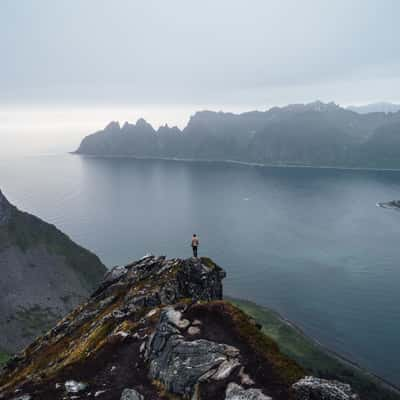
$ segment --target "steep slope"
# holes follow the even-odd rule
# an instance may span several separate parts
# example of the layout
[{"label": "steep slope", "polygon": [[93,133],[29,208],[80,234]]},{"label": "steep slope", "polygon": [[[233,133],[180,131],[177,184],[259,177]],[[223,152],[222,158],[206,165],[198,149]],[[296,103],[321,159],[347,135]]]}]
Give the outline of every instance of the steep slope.
[{"label": "steep slope", "polygon": [[387,123],[378,128],[366,143],[362,144],[358,150],[358,155],[357,159],[364,164],[372,167],[395,168],[399,168],[400,152],[400,121],[393,122]]},{"label": "steep slope", "polygon": [[[182,131],[175,127],[162,126],[156,131],[142,119],[135,124],[125,123],[122,129],[117,122],[110,123],[105,129],[83,139],[76,153],[91,155],[184,158],[199,160],[231,160],[269,164],[292,164],[297,165],[367,167],[372,166],[385,167],[388,163],[386,155],[379,149],[375,150],[374,144],[377,140],[389,149],[397,144],[397,135],[387,135],[382,128],[386,126],[398,126],[400,122],[400,113],[378,113],[360,114],[331,103],[315,102],[307,104],[295,104],[284,107],[276,107],[264,112],[250,112],[239,114],[205,111],[195,113]],[[400,168],[400,162],[394,159],[392,163]]]},{"label": "steep slope", "polygon": [[358,398],[348,384],[305,376],[308,372],[282,353],[276,343],[261,332],[258,324],[233,305],[222,300],[222,280],[226,273],[208,258],[183,260],[149,256],[123,267],[115,267],[89,299],[61,321],[45,335],[38,339],[8,362],[0,378],[0,399],[33,400],[95,398],[102,399],[187,399],[268,400],[272,399],[323,400],[349,400]]},{"label": "steep slope", "polygon": [[28,213],[22,212],[8,202],[4,195],[0,192],[0,305],[0,352],[14,352],[31,342],[36,336],[43,333],[58,320],[86,298],[101,279],[106,271],[98,257],[74,243],[65,235],[53,226]]}]

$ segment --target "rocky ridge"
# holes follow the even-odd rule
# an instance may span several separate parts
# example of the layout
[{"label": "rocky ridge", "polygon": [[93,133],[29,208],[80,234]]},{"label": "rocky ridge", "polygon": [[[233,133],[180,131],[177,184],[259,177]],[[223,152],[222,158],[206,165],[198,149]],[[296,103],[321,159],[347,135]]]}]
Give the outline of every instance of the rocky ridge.
[{"label": "rocky ridge", "polygon": [[149,256],[122,267],[116,267],[107,273],[102,283],[87,301],[73,311],[49,331],[8,362],[0,376],[0,398],[4,400],[91,399],[89,398],[126,400],[141,399],[222,399],[233,400],[306,399],[347,400],[359,398],[347,384],[308,377],[307,372],[295,362],[282,354],[276,344],[262,333],[258,324],[233,305],[223,300],[222,283],[226,273],[209,258],[183,260]]}]

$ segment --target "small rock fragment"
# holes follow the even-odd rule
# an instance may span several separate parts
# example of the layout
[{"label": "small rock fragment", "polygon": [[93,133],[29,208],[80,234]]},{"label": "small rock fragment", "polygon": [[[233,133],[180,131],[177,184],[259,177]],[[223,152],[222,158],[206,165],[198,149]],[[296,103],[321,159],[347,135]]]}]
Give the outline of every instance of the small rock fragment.
[{"label": "small rock fragment", "polygon": [[240,366],[240,362],[236,359],[228,359],[230,360],[223,361],[219,366],[216,372],[213,376],[213,379],[218,380],[222,380],[228,378],[236,367]]},{"label": "small rock fragment", "polygon": [[241,383],[245,385],[253,385],[255,382],[251,379],[249,375],[244,372],[244,367],[242,367],[239,372],[239,374],[238,374],[241,379]]},{"label": "small rock fragment", "polygon": [[156,308],[151,310],[146,314],[146,316],[144,317],[149,318],[156,314],[158,310]]},{"label": "small rock fragment", "polygon": [[65,388],[68,393],[77,393],[86,389],[87,385],[86,384],[82,382],[78,382],[73,380],[70,380],[65,382]]},{"label": "small rock fragment", "polygon": [[120,400],[144,400],[144,398],[139,392],[134,389],[131,389],[127,388],[123,390]]},{"label": "small rock fragment", "polygon": [[175,310],[172,308],[168,308],[166,312],[166,316],[169,322],[170,323],[174,325],[178,328],[181,329],[185,329],[189,326],[190,322],[186,319],[182,319],[182,313],[179,311]]},{"label": "small rock fragment", "polygon": [[190,326],[188,329],[188,334],[193,336],[196,335],[200,334],[200,329],[196,326]]},{"label": "small rock fragment", "polygon": [[260,389],[245,389],[237,384],[232,382],[228,384],[226,391],[226,395],[225,400],[272,400],[272,398],[263,394]]}]

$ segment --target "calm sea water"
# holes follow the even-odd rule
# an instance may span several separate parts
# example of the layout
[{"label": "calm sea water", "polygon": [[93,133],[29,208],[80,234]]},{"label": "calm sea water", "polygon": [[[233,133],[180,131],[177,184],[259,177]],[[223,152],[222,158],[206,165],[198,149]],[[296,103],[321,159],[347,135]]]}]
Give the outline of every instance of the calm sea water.
[{"label": "calm sea water", "polygon": [[400,172],[386,171],[362,171],[292,168],[265,168],[213,163],[194,163],[123,159],[100,159],[66,155],[28,158],[0,161],[0,187],[14,204],[56,225],[79,243],[96,252],[108,266],[125,263],[149,253],[186,257],[190,255],[189,243],[192,233],[197,232],[201,240],[200,253],[211,257],[228,271],[224,292],[230,295],[248,299],[273,308],[302,327],[309,334],[334,350],[400,385],[400,309],[400,213],[376,207],[376,202],[400,198]]}]

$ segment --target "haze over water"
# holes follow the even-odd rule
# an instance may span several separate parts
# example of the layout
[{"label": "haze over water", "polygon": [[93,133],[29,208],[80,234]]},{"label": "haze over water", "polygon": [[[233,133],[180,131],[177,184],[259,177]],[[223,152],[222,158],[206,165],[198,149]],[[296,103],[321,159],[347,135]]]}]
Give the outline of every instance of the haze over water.
[{"label": "haze over water", "polygon": [[399,290],[400,271],[399,260],[400,213],[376,207],[375,202],[399,198],[400,188],[400,171],[363,171],[299,168],[262,168],[219,163],[193,163],[146,160],[89,158],[67,155],[57,156],[30,157],[0,161],[0,187],[14,204],[56,225],[79,243],[94,251],[109,266],[126,263],[149,252],[175,257],[190,256],[189,238],[195,231],[201,238],[200,254],[209,256],[226,269],[225,294],[248,299],[277,310],[324,344],[395,383],[400,384],[398,335],[400,331]]}]

